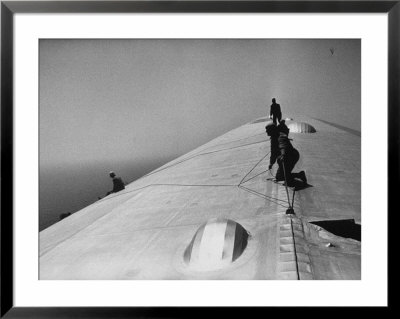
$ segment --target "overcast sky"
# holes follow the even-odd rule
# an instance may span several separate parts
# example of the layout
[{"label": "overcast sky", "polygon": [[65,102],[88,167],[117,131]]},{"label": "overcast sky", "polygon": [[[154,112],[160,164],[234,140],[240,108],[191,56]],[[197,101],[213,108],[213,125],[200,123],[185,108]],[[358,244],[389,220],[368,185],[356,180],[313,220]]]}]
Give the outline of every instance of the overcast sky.
[{"label": "overcast sky", "polygon": [[[361,84],[361,42],[357,40],[40,40],[40,167],[64,164],[127,161],[143,161],[182,154],[240,125],[268,114],[271,98],[275,97],[281,105],[284,117],[294,117],[299,114],[323,119],[360,130]],[[329,48],[334,48],[333,55]]]}]

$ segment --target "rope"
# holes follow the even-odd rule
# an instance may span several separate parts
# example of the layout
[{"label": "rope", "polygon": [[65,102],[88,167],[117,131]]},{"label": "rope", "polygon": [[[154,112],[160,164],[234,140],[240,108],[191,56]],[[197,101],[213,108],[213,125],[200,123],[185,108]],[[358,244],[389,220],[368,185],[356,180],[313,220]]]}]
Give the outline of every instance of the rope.
[{"label": "rope", "polygon": [[292,234],[293,240],[294,251],[296,267],[297,279],[300,280],[300,278],[298,266],[298,262],[296,246],[295,238],[294,233],[292,219],[292,217],[290,217],[291,227]]},{"label": "rope", "polygon": [[278,202],[279,201],[284,201],[278,198],[270,197],[269,197],[263,194],[248,188],[244,187],[240,185],[238,188],[243,189],[243,190],[252,194],[256,196],[260,197],[269,201],[284,208],[286,208],[287,207],[283,205]]},{"label": "rope", "polygon": [[269,151],[268,153],[259,160],[253,167],[242,179],[239,183],[238,186],[240,186],[248,175],[257,167],[259,163],[267,157],[270,153]]},{"label": "rope", "polygon": [[108,195],[104,197],[100,198],[95,202],[93,204],[107,201],[120,196],[129,194],[135,192],[140,191],[149,187],[160,186],[168,186],[189,187],[237,187],[237,185],[235,184],[167,184],[156,183],[152,184],[149,184],[145,186],[131,190],[125,192],[121,191],[113,194],[116,194],[113,196],[108,197]]},{"label": "rope", "polygon": [[266,172],[268,170],[265,170],[263,171],[258,174],[257,174],[254,176],[244,181],[242,181],[242,183],[240,185],[245,183],[253,179]]},{"label": "rope", "polygon": [[293,207],[291,206],[289,194],[287,184],[287,178],[285,168],[285,164],[282,158],[282,165],[284,173],[285,183],[285,187],[287,195],[288,201],[289,209],[293,209]]},{"label": "rope", "polygon": [[292,202],[292,206],[291,206],[293,209],[294,201],[294,200],[296,189],[295,187],[293,191]]},{"label": "rope", "polygon": [[268,140],[261,140],[263,141],[254,142],[246,144],[244,144],[228,148],[211,151],[202,153],[195,154],[188,157],[180,160],[167,166],[157,169],[143,176],[136,180],[142,179],[146,177],[154,174],[164,170],[170,168],[187,161],[200,156],[207,155],[219,152],[230,150],[247,146],[255,144],[259,144]]},{"label": "rope", "polygon": [[[294,188],[292,197],[292,201],[291,208],[293,208],[294,204],[294,200],[296,189],[297,188]],[[275,177],[277,176],[272,174],[272,169],[271,169],[269,170],[268,170],[270,174],[272,177],[277,178]]]}]

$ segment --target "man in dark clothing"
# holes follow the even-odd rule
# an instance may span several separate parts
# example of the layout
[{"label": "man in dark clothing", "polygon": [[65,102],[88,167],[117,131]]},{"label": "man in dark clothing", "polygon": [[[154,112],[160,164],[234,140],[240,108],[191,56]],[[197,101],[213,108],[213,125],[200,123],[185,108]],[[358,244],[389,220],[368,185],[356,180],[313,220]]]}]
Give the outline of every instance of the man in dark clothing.
[{"label": "man in dark clothing", "polygon": [[278,127],[273,123],[271,123],[266,126],[266,131],[268,136],[270,136],[271,149],[270,154],[270,159],[269,170],[271,170],[273,165],[276,161],[278,157],[280,154],[279,145],[278,141],[279,133]]},{"label": "man in dark clothing", "polygon": [[118,192],[126,188],[125,187],[125,186],[121,178],[122,177],[116,177],[116,175],[115,173],[111,171],[110,174],[111,179],[112,177],[113,183],[113,190],[107,193],[107,195]]},{"label": "man in dark clothing", "polygon": [[277,119],[279,124],[280,123],[282,116],[280,105],[276,103],[276,99],[274,97],[272,100],[272,103],[270,107],[270,118],[272,117],[274,125],[275,124],[277,124]]},{"label": "man in dark clothing", "polygon": [[300,157],[299,152],[292,145],[288,137],[289,132],[289,128],[285,124],[284,120],[280,122],[279,126],[274,125],[275,129],[269,129],[271,138],[271,153],[269,169],[271,169],[274,163],[277,161],[279,166],[278,170],[276,174],[276,181],[285,181],[285,173],[288,185],[293,184],[294,178],[298,178],[302,180],[307,185],[307,179],[304,171],[297,173],[292,173],[293,168],[298,161]]}]

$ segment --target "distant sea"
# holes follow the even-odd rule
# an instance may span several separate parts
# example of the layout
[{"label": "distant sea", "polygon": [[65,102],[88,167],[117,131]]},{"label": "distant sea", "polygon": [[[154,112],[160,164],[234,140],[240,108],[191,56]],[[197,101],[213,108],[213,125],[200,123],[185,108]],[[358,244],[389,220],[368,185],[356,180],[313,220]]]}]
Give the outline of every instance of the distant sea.
[{"label": "distant sea", "polygon": [[39,176],[39,231],[40,231],[52,225],[60,220],[60,215],[66,213],[74,213],[97,201],[99,197],[103,197],[113,187],[109,172],[111,170],[115,171],[117,175],[121,177],[126,184],[130,183],[151,171],[161,166],[177,156],[169,158],[143,161],[142,163],[131,163],[123,162],[115,164],[111,167],[109,163],[88,163],[82,164],[41,166]]}]

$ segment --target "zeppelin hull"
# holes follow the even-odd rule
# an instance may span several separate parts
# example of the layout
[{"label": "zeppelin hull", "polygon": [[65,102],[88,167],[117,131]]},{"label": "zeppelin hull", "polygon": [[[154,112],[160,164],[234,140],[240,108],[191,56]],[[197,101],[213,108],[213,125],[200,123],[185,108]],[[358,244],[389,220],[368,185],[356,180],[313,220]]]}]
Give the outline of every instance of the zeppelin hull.
[{"label": "zeppelin hull", "polygon": [[[291,133],[292,143],[300,152],[300,159],[294,170],[306,170],[309,186],[289,188],[289,198],[283,185],[272,181],[274,170],[268,172],[270,141],[265,132],[266,119],[259,119],[229,132],[159,168],[127,186],[123,191],[110,195],[40,232],[40,279],[269,279],[273,280],[356,279],[361,279],[361,242],[356,233],[361,227],[361,205],[360,136],[318,120],[301,119],[316,128],[314,133]],[[294,209],[295,215],[285,214],[290,204]],[[341,223],[354,227],[340,227]]]}]

